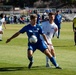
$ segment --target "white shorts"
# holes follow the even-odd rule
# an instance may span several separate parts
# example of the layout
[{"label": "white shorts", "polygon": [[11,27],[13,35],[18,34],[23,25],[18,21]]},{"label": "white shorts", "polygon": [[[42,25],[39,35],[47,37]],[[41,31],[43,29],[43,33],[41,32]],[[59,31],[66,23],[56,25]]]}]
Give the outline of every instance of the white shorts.
[{"label": "white shorts", "polygon": [[[51,39],[47,41],[49,42],[50,45],[51,43],[50,48],[53,49],[54,49]],[[45,43],[46,43],[46,42],[45,41]]]}]

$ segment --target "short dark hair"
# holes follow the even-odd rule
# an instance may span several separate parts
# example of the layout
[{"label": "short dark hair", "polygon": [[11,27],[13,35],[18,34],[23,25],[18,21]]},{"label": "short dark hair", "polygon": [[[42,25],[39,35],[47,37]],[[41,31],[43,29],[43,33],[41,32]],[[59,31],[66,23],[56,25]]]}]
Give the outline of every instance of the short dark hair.
[{"label": "short dark hair", "polygon": [[48,16],[53,15],[55,15],[55,13],[51,12],[48,14]]},{"label": "short dark hair", "polygon": [[31,20],[37,18],[37,15],[35,14],[31,14],[30,17]]}]

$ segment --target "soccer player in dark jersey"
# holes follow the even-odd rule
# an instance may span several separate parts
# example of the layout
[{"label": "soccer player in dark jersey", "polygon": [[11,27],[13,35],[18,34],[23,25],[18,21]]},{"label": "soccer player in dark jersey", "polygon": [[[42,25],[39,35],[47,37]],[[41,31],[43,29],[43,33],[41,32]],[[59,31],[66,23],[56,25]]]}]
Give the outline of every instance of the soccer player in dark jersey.
[{"label": "soccer player in dark jersey", "polygon": [[76,16],[75,14],[73,21],[73,25],[74,37],[75,47],[76,45]]},{"label": "soccer player in dark jersey", "polygon": [[[7,39],[6,43],[10,42],[10,41],[22,33],[25,33],[26,31],[28,38],[28,58],[30,62],[28,66],[29,70],[32,66],[33,62],[33,54],[36,50],[37,49],[38,49],[47,56],[48,56],[50,60],[57,69],[61,69],[61,66],[60,68],[56,61],[52,55],[49,51],[47,46],[44,41],[43,42],[40,36],[41,34],[45,40],[47,44],[49,44],[45,35],[44,32],[43,32],[41,27],[36,23],[37,19],[37,15],[36,14],[32,14],[30,17],[31,22],[30,20],[30,22],[31,23],[25,26],[20,30],[13,35],[13,36],[8,39]],[[32,35],[35,35],[36,36],[38,41],[35,43],[31,43],[30,44],[29,39]]]}]

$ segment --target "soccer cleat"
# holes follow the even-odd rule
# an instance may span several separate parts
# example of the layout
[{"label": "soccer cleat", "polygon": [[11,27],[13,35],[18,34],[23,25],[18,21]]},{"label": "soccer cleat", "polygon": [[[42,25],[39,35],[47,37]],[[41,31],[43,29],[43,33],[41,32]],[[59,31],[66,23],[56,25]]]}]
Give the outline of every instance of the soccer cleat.
[{"label": "soccer cleat", "polygon": [[62,68],[58,66],[58,67],[55,68],[57,69],[62,69]]},{"label": "soccer cleat", "polygon": [[2,41],[1,38],[0,41]]},{"label": "soccer cleat", "polygon": [[33,62],[30,62],[28,66],[29,70],[32,66]]},{"label": "soccer cleat", "polygon": [[57,38],[59,39],[59,35]]}]

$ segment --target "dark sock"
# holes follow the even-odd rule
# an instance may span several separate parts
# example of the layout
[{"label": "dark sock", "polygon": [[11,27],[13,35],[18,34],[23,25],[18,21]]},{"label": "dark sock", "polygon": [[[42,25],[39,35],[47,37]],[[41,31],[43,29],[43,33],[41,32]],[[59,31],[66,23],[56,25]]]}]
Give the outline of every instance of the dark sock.
[{"label": "dark sock", "polygon": [[33,57],[31,56],[32,57],[28,57],[28,59],[31,61],[29,62],[33,62]]}]

